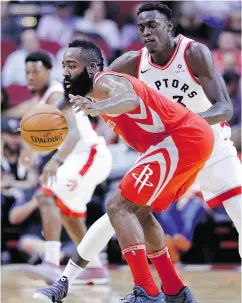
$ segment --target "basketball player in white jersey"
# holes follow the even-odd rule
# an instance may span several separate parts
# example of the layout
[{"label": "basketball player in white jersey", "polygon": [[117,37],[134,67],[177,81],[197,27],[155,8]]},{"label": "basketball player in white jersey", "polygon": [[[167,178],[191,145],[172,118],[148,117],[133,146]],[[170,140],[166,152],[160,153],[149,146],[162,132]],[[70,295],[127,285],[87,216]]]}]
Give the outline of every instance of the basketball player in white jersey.
[{"label": "basketball player in white jersey", "polygon": [[[60,253],[61,245],[60,238],[62,222],[72,240],[76,243],[79,244],[86,231],[85,219],[86,209],[86,205],[91,199],[96,186],[107,178],[111,168],[111,156],[103,138],[98,136],[93,129],[89,119],[81,114],[74,115],[71,109],[65,111],[65,115],[68,121],[69,132],[65,141],[45,166],[40,177],[40,182],[42,186],[36,197],[37,198],[42,219],[45,239],[45,251],[44,260],[40,265],[34,266],[29,265],[24,268],[31,276],[43,278],[49,283],[55,281],[59,277]],[[64,98],[64,90],[62,85],[58,82],[51,79],[50,73],[52,66],[51,60],[49,56],[42,52],[36,52],[28,55],[26,59],[26,74],[28,86],[31,92],[36,93],[36,102],[43,104],[55,104]],[[109,280],[107,274],[103,267],[98,257],[89,268],[81,275],[77,281],[80,285],[91,282],[99,284],[105,283]],[[31,150],[27,149],[21,155],[20,161],[26,165],[36,153]]]},{"label": "basketball player in white jersey", "polygon": [[[137,21],[141,38],[146,47],[139,51],[134,51],[124,54],[109,66],[109,70],[127,74],[138,78],[171,100],[189,108],[208,121],[214,130],[215,138],[215,146],[211,157],[199,175],[197,181],[208,205],[213,208],[219,205],[223,205],[234,224],[241,238],[241,197],[242,174],[241,165],[237,157],[237,153],[230,139],[230,130],[227,121],[231,119],[233,112],[233,108],[222,77],[216,72],[210,50],[204,45],[182,36],[172,38],[171,34],[172,28],[172,12],[167,6],[157,2],[144,4],[139,8]],[[105,215],[93,224],[78,247],[76,254],[72,257],[62,275],[69,280],[69,287],[81,270],[101,251],[112,236],[114,232],[107,215]],[[186,300],[185,293],[173,289],[173,293],[165,293],[167,302],[182,303],[191,302]],[[164,275],[169,281],[170,285],[177,285],[178,278],[174,268],[164,268]],[[59,291],[66,287],[59,282]],[[239,249],[241,255],[241,239],[240,240]],[[37,291],[36,298],[39,296]]]},{"label": "basketball player in white jersey", "polygon": [[177,102],[203,117],[211,126],[215,135],[215,144],[213,152],[203,169],[199,174],[197,180],[205,200],[211,209],[223,204],[241,238],[241,197],[242,171],[240,162],[237,156],[237,151],[230,139],[231,131],[228,122],[233,114],[233,107],[221,75],[216,71],[210,50],[204,45],[181,35],[175,38],[171,37],[172,23],[172,12],[167,6],[157,2],[143,4],[138,11],[137,23],[141,38],[145,45],[140,51],[124,54],[109,66],[110,70],[126,73],[135,76],[170,100]]}]

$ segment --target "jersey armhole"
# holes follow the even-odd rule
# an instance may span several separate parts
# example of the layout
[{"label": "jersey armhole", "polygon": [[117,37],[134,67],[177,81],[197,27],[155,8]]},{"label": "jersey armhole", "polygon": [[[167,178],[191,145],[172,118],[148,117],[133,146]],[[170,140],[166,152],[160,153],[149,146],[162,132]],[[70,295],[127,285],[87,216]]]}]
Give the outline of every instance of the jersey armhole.
[{"label": "jersey armhole", "polygon": [[50,103],[49,102],[49,98],[51,98],[53,94],[60,93],[60,95],[63,94],[62,92],[58,91],[54,91],[50,92],[48,96],[47,95],[45,103],[48,104],[52,104]]},{"label": "jersey armhole", "polygon": [[190,41],[190,43],[189,41],[184,51],[184,60],[188,70],[192,78],[196,83],[196,84],[201,85],[199,80],[195,77],[189,65],[187,58],[186,53],[188,49],[194,41]]},{"label": "jersey armhole", "polygon": [[144,49],[140,49],[139,52],[139,54],[136,65],[136,78],[139,79],[140,65],[142,54],[142,50]]}]

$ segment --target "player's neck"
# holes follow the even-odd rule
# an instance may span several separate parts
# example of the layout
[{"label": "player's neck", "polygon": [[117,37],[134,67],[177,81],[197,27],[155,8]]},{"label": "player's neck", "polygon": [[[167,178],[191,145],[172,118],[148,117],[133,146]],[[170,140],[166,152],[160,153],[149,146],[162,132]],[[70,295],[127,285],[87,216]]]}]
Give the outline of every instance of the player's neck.
[{"label": "player's neck", "polygon": [[176,46],[177,42],[176,37],[174,40],[171,36],[170,38],[167,42],[164,48],[156,53],[151,54],[152,61],[156,64],[162,66],[166,64],[170,59]]}]

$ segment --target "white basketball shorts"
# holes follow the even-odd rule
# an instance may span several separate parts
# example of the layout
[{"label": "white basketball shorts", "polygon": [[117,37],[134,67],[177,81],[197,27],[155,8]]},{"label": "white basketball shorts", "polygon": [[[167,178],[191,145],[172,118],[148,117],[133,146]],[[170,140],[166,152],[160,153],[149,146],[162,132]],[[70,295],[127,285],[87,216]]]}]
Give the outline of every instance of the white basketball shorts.
[{"label": "white basketball shorts", "polygon": [[221,122],[222,131],[218,127],[218,125],[214,131],[215,137],[215,142],[213,152],[210,158],[206,163],[204,168],[200,171],[196,180],[199,185],[205,200],[210,208],[213,208],[220,205],[228,199],[241,194],[242,184],[242,167],[239,159],[237,156],[237,151],[229,137],[231,133],[230,128],[227,124],[223,125]]},{"label": "white basketball shorts", "polygon": [[56,197],[56,203],[57,205],[65,215],[75,217],[84,217],[86,212],[86,205],[91,199],[97,185],[103,182],[108,176],[111,170],[112,162],[111,154],[105,143],[91,146],[90,151],[80,152],[76,152],[70,155],[63,164],[57,171],[56,180],[52,185],[48,185],[41,190],[48,195],[54,194]]}]

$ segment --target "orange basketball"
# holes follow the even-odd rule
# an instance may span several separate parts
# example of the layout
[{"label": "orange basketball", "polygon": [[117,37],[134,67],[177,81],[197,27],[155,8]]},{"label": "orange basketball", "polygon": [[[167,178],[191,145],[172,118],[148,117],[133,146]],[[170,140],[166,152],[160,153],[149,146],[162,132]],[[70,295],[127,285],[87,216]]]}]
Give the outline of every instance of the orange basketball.
[{"label": "orange basketball", "polygon": [[63,113],[58,109],[52,105],[44,104],[40,104],[26,112],[21,121],[20,127],[21,133],[22,138],[27,145],[33,149],[40,152],[48,152],[57,149],[65,139],[67,135],[68,131],[68,125]]}]

